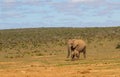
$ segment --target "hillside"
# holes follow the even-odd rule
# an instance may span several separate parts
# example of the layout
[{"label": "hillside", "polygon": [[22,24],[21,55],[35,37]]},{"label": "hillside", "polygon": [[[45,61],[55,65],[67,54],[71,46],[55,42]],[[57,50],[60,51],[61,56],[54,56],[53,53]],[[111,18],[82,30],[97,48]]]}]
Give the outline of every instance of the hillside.
[{"label": "hillside", "polygon": [[[109,42],[116,41],[116,45],[113,47],[117,47],[117,41],[119,46],[120,38],[120,27],[111,27],[109,28],[40,28],[24,29],[18,29],[4,30],[0,30],[0,50],[3,52],[8,52],[13,50],[14,52],[19,53],[21,51],[25,51],[24,54],[29,54],[34,55],[30,53],[33,52],[40,52],[40,50],[45,51],[43,52],[52,51],[50,52],[57,51],[65,51],[66,43],[67,40],[72,38],[81,39],[85,40],[87,44],[90,44],[94,42],[98,44],[105,41],[106,39]],[[42,55],[42,53],[40,53],[36,55]],[[28,50],[31,50],[31,52],[29,51],[28,53]]]}]

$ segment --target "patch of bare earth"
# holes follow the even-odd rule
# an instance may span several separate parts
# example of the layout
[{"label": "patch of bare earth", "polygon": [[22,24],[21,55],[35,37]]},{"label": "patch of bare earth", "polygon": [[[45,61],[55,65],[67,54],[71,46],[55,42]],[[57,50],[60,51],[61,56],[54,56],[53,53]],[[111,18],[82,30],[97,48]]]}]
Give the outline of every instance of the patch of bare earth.
[{"label": "patch of bare earth", "polygon": [[85,64],[81,65],[69,65],[65,66],[67,65],[63,66],[42,66],[38,64],[30,64],[32,65],[28,65],[22,68],[6,69],[0,69],[0,77],[120,77],[120,68],[106,68],[106,67],[111,65],[109,64],[89,64],[83,65]]}]

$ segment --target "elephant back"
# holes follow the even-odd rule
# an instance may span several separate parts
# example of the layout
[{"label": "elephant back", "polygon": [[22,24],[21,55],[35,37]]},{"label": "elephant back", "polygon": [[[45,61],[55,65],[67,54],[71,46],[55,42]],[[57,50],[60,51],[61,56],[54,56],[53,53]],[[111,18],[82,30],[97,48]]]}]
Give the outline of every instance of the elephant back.
[{"label": "elephant back", "polygon": [[74,40],[73,45],[74,48],[76,48],[76,50],[80,51],[84,49],[86,47],[86,43],[82,40]]}]

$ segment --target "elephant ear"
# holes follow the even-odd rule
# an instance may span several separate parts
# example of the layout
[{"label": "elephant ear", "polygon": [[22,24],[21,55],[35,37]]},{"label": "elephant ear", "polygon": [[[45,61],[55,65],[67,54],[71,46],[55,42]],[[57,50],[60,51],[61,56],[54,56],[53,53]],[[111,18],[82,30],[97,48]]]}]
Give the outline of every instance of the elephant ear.
[{"label": "elephant ear", "polygon": [[75,39],[70,39],[69,41],[68,39],[68,44],[69,46],[73,46],[74,40]]},{"label": "elephant ear", "polygon": [[79,42],[75,41],[74,41],[72,46],[74,47],[72,48],[76,48],[78,46]]}]

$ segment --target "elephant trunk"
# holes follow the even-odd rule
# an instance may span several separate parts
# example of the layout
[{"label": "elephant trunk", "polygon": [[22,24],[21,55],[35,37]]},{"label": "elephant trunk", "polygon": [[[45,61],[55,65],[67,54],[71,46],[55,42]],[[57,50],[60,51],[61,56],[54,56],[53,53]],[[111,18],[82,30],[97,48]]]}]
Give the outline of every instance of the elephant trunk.
[{"label": "elephant trunk", "polygon": [[69,45],[68,48],[68,53],[67,58],[69,58],[71,51],[71,49]]}]

